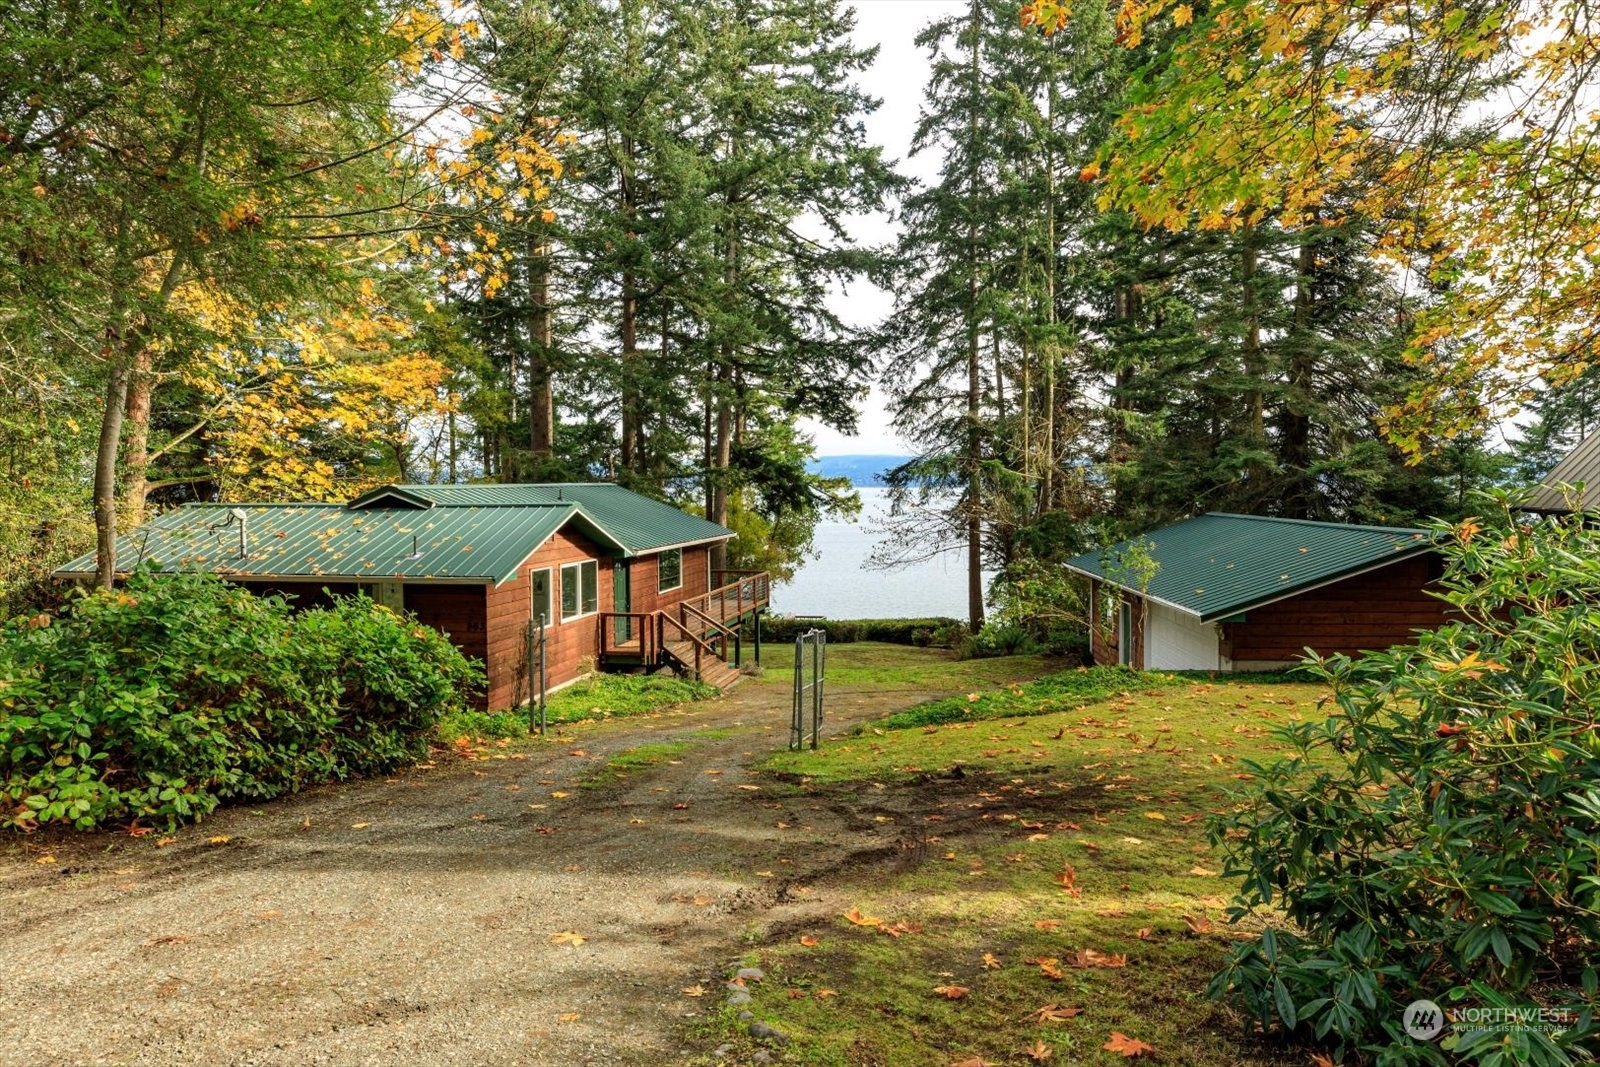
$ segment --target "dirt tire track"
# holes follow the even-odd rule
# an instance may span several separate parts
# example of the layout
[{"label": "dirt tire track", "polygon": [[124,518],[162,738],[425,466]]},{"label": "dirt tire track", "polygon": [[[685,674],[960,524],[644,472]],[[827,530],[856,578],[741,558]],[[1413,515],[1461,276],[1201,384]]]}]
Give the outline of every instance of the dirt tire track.
[{"label": "dirt tire track", "polygon": [[[789,701],[786,679],[768,676],[715,700],[649,718],[574,726],[516,759],[448,760],[383,779],[319,788],[283,801],[222,811],[166,848],[115,834],[28,840],[0,855],[0,933],[6,947],[5,996],[0,999],[0,1064],[88,1063],[323,1064],[389,1063],[662,1064],[694,1054],[676,1038],[685,1016],[715,1006],[678,991],[736,957],[747,922],[787,929],[838,911],[837,880],[899,866],[907,850],[895,826],[876,839],[868,804],[816,797],[781,799],[804,815],[779,831],[770,789],[751,790],[750,764],[787,741]],[[597,789],[580,785],[612,755],[644,742],[693,741],[678,763],[658,762]],[[884,694],[833,694],[828,734],[942,693],[910,689]],[[588,939],[577,947],[552,945],[549,935],[571,929]],[[34,862],[47,846],[58,863]]]}]

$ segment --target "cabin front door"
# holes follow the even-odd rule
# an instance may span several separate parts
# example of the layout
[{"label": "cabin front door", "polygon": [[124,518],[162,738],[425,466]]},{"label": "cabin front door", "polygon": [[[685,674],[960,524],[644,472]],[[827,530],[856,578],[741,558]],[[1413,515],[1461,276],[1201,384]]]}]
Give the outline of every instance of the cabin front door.
[{"label": "cabin front door", "polygon": [[[630,612],[631,592],[630,569],[625,560],[616,560],[613,569],[613,610],[617,612]],[[614,641],[620,645],[632,641],[632,619],[624,617],[614,619]]]}]

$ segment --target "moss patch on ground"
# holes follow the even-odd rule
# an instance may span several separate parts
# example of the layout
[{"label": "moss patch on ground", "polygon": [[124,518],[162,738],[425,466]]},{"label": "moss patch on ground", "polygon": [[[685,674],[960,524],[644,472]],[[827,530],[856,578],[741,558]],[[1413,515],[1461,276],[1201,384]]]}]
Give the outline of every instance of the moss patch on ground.
[{"label": "moss patch on ground", "polygon": [[648,714],[669,706],[715,697],[719,690],[705,683],[669,676],[597,674],[576,682],[549,695],[545,711],[549,722],[558,723]]},{"label": "moss patch on ground", "polygon": [[[826,1065],[1018,1064],[1040,1062],[1126,1062],[1106,1046],[1116,1033],[1151,1046],[1157,1062],[1208,1064],[1307,1063],[1310,1054],[1243,1035],[1238,1021],[1202,995],[1231,939],[1252,934],[1221,922],[1233,887],[1219,877],[1220,859],[1206,839],[1205,817],[1228,807],[1227,791],[1249,775],[1241,760],[1270,758],[1280,750],[1272,728],[1317,715],[1318,685],[1190,680],[1132,689],[1072,710],[898,729],[875,727],[812,752],[778,754],[766,767],[792,787],[785,805],[798,821],[808,807],[849,795],[864,799],[871,823],[862,833],[862,864],[842,874],[851,907],[812,926],[777,931],[753,956],[770,976],[753,989],[755,1015],[795,1038],[786,1062]],[[1024,704],[1051,689],[1043,678],[1011,698]],[[741,1032],[726,1011],[709,1024],[725,1037]]]}]

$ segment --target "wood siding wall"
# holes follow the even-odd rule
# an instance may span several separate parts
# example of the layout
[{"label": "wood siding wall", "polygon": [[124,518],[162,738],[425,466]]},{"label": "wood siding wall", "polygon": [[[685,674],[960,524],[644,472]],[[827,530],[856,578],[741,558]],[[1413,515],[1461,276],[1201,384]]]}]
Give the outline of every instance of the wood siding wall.
[{"label": "wood siding wall", "polygon": [[525,654],[524,629],[532,615],[530,572],[546,568],[551,569],[551,599],[555,622],[547,628],[546,683],[552,688],[578,678],[585,657],[593,662],[598,653],[598,617],[592,613],[567,622],[560,621],[561,566],[593,559],[597,562],[598,611],[612,611],[612,557],[586,538],[570,530],[561,530],[519,566],[516,578],[489,590],[487,601],[488,646],[486,660],[489,677],[488,703],[491,710],[511,707],[516,695],[516,675]]},{"label": "wood siding wall", "polygon": [[404,586],[404,608],[416,615],[419,621],[442,632],[468,656],[487,661],[487,631],[485,615],[486,585],[408,584]]},{"label": "wood siding wall", "polygon": [[1415,630],[1435,628],[1449,619],[1448,605],[1425,592],[1428,585],[1442,573],[1442,560],[1430,552],[1248,612],[1243,623],[1224,623],[1223,655],[1242,665],[1299,661],[1307,646],[1324,655],[1342,653],[1350,655],[1415,642]]},{"label": "wood siding wall", "polygon": [[629,561],[632,600],[630,611],[645,612],[672,608],[685,599],[700,596],[708,592],[709,564],[709,549],[705,546],[693,546],[682,549],[682,584],[678,588],[664,592],[659,592],[659,555],[641,556]]}]

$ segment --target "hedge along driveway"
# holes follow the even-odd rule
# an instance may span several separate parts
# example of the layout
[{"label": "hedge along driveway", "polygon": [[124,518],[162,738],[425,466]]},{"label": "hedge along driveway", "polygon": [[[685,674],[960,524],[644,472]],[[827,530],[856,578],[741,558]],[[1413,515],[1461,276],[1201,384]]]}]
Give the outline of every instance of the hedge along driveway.
[{"label": "hedge along driveway", "polygon": [[[691,704],[657,716],[571,726],[549,743],[484,747],[465,758],[442,757],[389,778],[320,789],[255,809],[233,808],[173,836],[83,835],[12,839],[0,857],[0,929],[13,982],[0,1013],[0,1064],[113,1060],[138,1063],[483,1062],[548,1064],[661,1063],[686,1054],[680,1028],[716,1005],[683,993],[768,930],[834,915],[843,906],[828,872],[875,864],[896,839],[894,827],[861,826],[853,807],[825,803],[797,809],[750,766],[786,743],[790,694],[781,651],[773,650],[768,674],[720,700]],[[1024,679],[1050,665],[1038,658],[957,662],[940,652],[867,645],[836,649],[828,733],[932,697]],[[625,754],[661,743],[686,744],[632,759]]]}]

